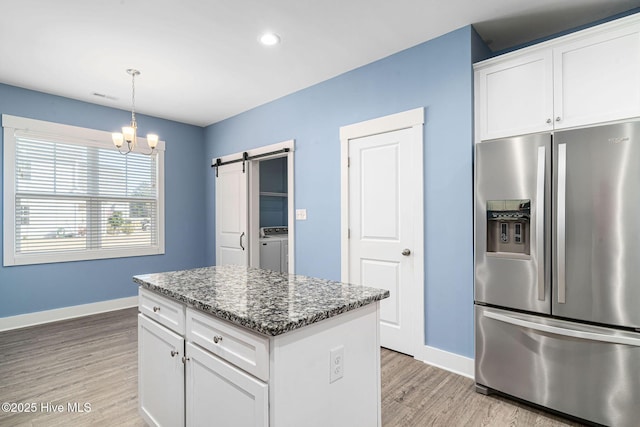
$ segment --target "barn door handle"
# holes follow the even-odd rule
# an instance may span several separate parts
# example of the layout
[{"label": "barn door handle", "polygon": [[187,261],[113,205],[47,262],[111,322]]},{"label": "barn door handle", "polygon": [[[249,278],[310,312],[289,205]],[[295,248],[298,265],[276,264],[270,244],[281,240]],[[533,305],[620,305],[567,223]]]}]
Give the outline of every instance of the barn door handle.
[{"label": "barn door handle", "polygon": [[244,233],[243,231],[240,237],[240,246],[244,252],[245,248],[242,243],[243,241],[243,236],[245,235],[245,231]]}]

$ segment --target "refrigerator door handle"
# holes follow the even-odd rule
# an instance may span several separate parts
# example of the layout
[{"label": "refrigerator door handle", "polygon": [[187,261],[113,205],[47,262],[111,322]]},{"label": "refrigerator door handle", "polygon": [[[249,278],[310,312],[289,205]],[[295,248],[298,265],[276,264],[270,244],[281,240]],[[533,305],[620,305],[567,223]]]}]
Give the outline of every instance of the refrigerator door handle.
[{"label": "refrigerator door handle", "polygon": [[592,332],[582,331],[543,324],[509,316],[489,311],[485,311],[482,316],[506,323],[546,333],[580,339],[601,342],[634,346],[640,347],[640,339],[625,336],[621,336]]},{"label": "refrigerator door handle", "polygon": [[537,206],[536,211],[536,244],[537,274],[538,300],[545,301],[545,269],[544,250],[545,246],[544,239],[545,196],[545,168],[546,164],[545,147],[538,147],[536,194]]},{"label": "refrigerator door handle", "polygon": [[566,144],[558,144],[558,175],[557,198],[557,278],[558,290],[557,301],[560,305],[566,303],[565,261],[566,251],[565,228],[566,222]]}]

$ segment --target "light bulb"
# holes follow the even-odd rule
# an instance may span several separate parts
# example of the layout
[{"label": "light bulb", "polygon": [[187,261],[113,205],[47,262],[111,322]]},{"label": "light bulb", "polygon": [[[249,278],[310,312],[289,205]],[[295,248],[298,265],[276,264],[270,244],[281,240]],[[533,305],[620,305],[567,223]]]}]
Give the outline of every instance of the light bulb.
[{"label": "light bulb", "polygon": [[123,143],[123,134],[121,133],[112,133],[112,139],[114,144],[118,149],[122,147]]},{"label": "light bulb", "polygon": [[154,134],[147,134],[147,141],[148,145],[151,149],[155,149],[158,143],[158,135]]},{"label": "light bulb", "polygon": [[127,143],[131,143],[134,141],[135,137],[135,130],[133,127],[127,126],[129,127],[124,127],[123,126],[122,131],[124,138],[127,142]]}]

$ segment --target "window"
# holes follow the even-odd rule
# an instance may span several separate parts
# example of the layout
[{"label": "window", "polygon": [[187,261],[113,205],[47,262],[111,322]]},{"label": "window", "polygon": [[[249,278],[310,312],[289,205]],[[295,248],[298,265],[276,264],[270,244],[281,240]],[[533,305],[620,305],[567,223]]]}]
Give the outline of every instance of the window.
[{"label": "window", "polygon": [[[112,146],[111,133],[4,115],[2,119],[4,131],[4,266],[147,255],[164,253],[164,187],[163,183],[164,143],[160,143],[152,157],[138,152],[122,155]],[[146,148],[144,138],[137,144]]]}]

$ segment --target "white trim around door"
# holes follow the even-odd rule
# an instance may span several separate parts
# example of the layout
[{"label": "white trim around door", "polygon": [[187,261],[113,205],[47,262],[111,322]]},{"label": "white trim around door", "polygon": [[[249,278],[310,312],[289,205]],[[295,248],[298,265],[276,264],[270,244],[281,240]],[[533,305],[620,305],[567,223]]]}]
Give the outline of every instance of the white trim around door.
[{"label": "white trim around door", "polygon": [[341,275],[342,281],[349,281],[349,196],[349,140],[405,129],[412,129],[412,137],[418,139],[417,150],[414,154],[411,167],[416,175],[420,177],[415,184],[415,193],[412,206],[413,222],[415,224],[414,271],[413,281],[419,285],[414,287],[414,294],[410,296],[415,303],[412,308],[416,326],[413,331],[413,340],[414,356],[425,346],[424,285],[424,174],[423,169],[424,107],[403,112],[346,126],[340,128],[341,156]]}]

